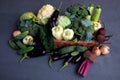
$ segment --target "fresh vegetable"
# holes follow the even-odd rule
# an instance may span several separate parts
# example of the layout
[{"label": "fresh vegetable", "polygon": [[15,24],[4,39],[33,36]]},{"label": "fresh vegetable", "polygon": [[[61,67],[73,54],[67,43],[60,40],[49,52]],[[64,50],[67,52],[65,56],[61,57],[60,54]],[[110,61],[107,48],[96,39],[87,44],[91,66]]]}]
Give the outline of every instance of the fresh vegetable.
[{"label": "fresh vegetable", "polygon": [[51,16],[49,23],[51,28],[57,26],[56,23],[59,15],[59,11],[62,5],[62,3],[61,1],[58,9],[55,9],[55,10]]},{"label": "fresh vegetable", "polygon": [[74,51],[76,47],[77,46],[66,46],[68,47],[64,47],[58,50],[58,53],[63,54],[69,53]]},{"label": "fresh vegetable", "polygon": [[106,33],[106,29],[104,28],[100,28],[97,32],[97,34],[105,35]]},{"label": "fresh vegetable", "polygon": [[35,14],[32,12],[27,12],[23,13],[20,17],[20,21],[29,20],[33,18],[35,18]]},{"label": "fresh vegetable", "polygon": [[94,11],[94,4],[90,4],[86,7],[85,5],[80,4],[76,4],[72,5],[66,9],[65,14],[60,15],[60,10],[62,3],[63,2],[61,2],[58,9],[54,8],[52,5],[48,4],[44,5],[38,12],[37,16],[32,12],[26,12],[21,15],[17,25],[17,29],[13,33],[12,39],[9,40],[9,45],[14,49],[16,49],[18,54],[22,56],[22,57],[19,62],[22,62],[24,59],[36,57],[45,55],[49,53],[50,58],[49,59],[49,64],[51,67],[51,62],[53,62],[61,59],[65,59],[64,63],[61,69],[65,68],[70,63],[79,63],[80,65],[78,72],[81,76],[86,76],[86,75],[91,64],[91,63],[95,62],[96,58],[101,54],[105,55],[109,53],[111,49],[106,45],[102,45],[107,43],[104,42],[108,40],[111,38],[111,34],[106,36],[106,30],[104,26],[102,24],[100,18],[101,13],[102,9],[100,5],[97,5],[97,6]]},{"label": "fresh vegetable", "polygon": [[97,32],[101,27],[102,29],[102,26],[100,22],[93,22],[93,26],[94,32]]},{"label": "fresh vegetable", "polygon": [[62,37],[63,31],[63,27],[62,27],[58,25],[58,26],[52,28],[52,34],[54,38],[58,40],[62,40],[63,38]]},{"label": "fresh vegetable", "polygon": [[92,4],[89,4],[88,8],[87,8],[90,13],[90,16],[93,12],[94,8],[94,4],[90,3]]},{"label": "fresh vegetable", "polygon": [[13,38],[16,40],[19,40],[24,38],[25,37],[29,34],[29,31],[25,31],[23,32],[19,35]]},{"label": "fresh vegetable", "polygon": [[16,41],[16,45],[20,48],[22,49],[27,47],[26,46],[25,44],[24,44],[20,41]]},{"label": "fresh vegetable", "polygon": [[49,23],[51,28],[57,26],[56,23],[57,20],[59,15],[59,11],[56,9],[52,15],[50,19],[50,22]]},{"label": "fresh vegetable", "polygon": [[68,66],[68,64],[72,61],[73,57],[71,56],[69,56],[65,61],[62,67],[61,66],[61,70]]},{"label": "fresh vegetable", "polygon": [[48,4],[47,4],[43,6],[42,7],[38,12],[37,16],[39,20],[38,23],[41,24],[47,24],[49,20],[49,19],[53,13],[54,13],[55,9],[52,5]]},{"label": "fresh vegetable", "polygon": [[[80,4],[73,4],[75,5],[71,5],[71,6],[67,8],[65,13],[71,20],[71,21],[75,21],[73,20],[77,19],[81,20],[83,18],[87,18],[85,17],[89,14],[87,9],[84,5]],[[74,23],[75,22],[73,22],[73,23]]]},{"label": "fresh vegetable", "polygon": [[100,48],[102,54],[105,55],[109,54],[110,52],[110,47],[106,45],[102,45]]},{"label": "fresh vegetable", "polygon": [[72,40],[74,36],[74,31],[71,29],[65,29],[63,32],[63,39],[67,41],[70,40]]},{"label": "fresh vegetable", "polygon": [[23,48],[18,51],[18,54],[26,54],[34,49],[34,47],[25,47],[27,48]]},{"label": "fresh vegetable", "polygon": [[101,12],[102,10],[100,5],[97,5],[97,6],[92,15],[91,18],[92,21],[98,22],[98,21],[100,18]]},{"label": "fresh vegetable", "polygon": [[44,48],[49,52],[50,51],[54,49],[55,47],[53,39],[52,34],[51,28],[48,26],[42,25],[38,25],[39,27],[39,31],[38,36],[43,47]]},{"label": "fresh vegetable", "polygon": [[18,30],[19,28],[22,32],[26,31],[30,31],[29,32],[30,35],[35,37],[38,36],[39,29],[39,25],[31,20],[27,20],[19,22],[18,26]]},{"label": "fresh vegetable", "polygon": [[9,39],[9,44],[13,49],[17,49],[18,51],[19,48],[12,39],[10,41]]},{"label": "fresh vegetable", "polygon": [[68,27],[71,23],[70,19],[66,16],[62,15],[60,17],[59,15],[57,22],[56,21],[57,25],[63,26],[61,27],[65,28],[67,25]]},{"label": "fresh vegetable", "polygon": [[84,58],[90,60],[91,62],[95,62],[97,55],[93,53],[91,52],[93,51],[88,50],[84,52],[83,55]]},{"label": "fresh vegetable", "polygon": [[71,56],[76,56],[80,53],[77,51],[73,51],[71,54]]},{"label": "fresh vegetable", "polygon": [[64,54],[58,55],[60,54],[54,55],[54,53],[51,57],[52,61],[56,61],[61,59],[66,58],[70,55],[67,53],[68,54]]},{"label": "fresh vegetable", "polygon": [[95,47],[97,46],[93,47],[92,52],[94,54],[97,56],[100,56],[101,54],[101,49],[100,51],[99,47]]},{"label": "fresh vegetable", "polygon": [[17,30],[13,32],[13,37],[15,37],[21,34],[21,31],[19,30]]},{"label": "fresh vegetable", "polygon": [[82,57],[80,53],[79,55],[75,56],[72,61],[74,63],[81,63],[83,57]]},{"label": "fresh vegetable", "polygon": [[78,70],[78,73],[84,77],[86,76],[90,67],[91,63],[89,60],[85,59],[81,64]]},{"label": "fresh vegetable", "polygon": [[33,37],[29,35],[27,35],[27,36],[23,38],[23,43],[26,45],[32,45],[33,41]]}]

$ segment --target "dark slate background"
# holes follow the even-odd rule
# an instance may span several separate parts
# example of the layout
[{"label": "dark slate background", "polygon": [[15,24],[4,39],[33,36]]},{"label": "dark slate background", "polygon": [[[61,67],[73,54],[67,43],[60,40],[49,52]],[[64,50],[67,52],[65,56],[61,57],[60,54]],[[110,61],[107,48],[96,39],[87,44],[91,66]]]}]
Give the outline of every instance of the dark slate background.
[{"label": "dark slate background", "polygon": [[72,4],[77,3],[81,3],[87,5],[90,3],[98,4],[102,5],[102,13],[101,18],[104,22],[105,23],[108,34],[112,34],[113,36],[111,40],[109,42],[113,43],[109,45],[111,48],[111,52],[110,54],[106,56],[102,56],[98,57],[96,62],[93,64],[92,65],[89,71],[87,76],[84,78],[83,78],[77,74],[76,73],[76,68],[79,66],[71,64],[66,68],[62,71],[58,71],[63,61],[58,61],[54,63],[53,64],[55,68],[53,69],[51,69],[48,65],[48,57],[50,56],[47,56],[35,58],[25,60],[23,63],[18,63],[18,61],[21,57],[20,56],[16,54],[16,51],[10,48],[8,44],[8,40],[10,39],[12,33],[16,28],[16,22],[21,14],[24,12],[28,11],[32,11],[36,13],[37,13],[41,6],[48,3],[54,5],[52,6],[58,7],[60,0],[0,0],[0,80],[119,80],[120,78],[120,44],[119,46],[120,36],[119,32],[120,30],[120,8],[119,3],[120,5],[120,0],[63,0],[63,5],[61,11],[61,15],[65,10],[65,8]]}]

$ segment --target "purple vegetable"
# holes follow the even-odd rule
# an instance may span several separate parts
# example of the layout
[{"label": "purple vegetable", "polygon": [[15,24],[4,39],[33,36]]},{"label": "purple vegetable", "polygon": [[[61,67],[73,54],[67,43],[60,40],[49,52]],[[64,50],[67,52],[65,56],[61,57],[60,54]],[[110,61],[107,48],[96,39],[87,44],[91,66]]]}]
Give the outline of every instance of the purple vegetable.
[{"label": "purple vegetable", "polygon": [[87,74],[91,64],[91,61],[87,59],[85,59],[81,64],[78,70],[78,73],[83,76],[85,77]]}]

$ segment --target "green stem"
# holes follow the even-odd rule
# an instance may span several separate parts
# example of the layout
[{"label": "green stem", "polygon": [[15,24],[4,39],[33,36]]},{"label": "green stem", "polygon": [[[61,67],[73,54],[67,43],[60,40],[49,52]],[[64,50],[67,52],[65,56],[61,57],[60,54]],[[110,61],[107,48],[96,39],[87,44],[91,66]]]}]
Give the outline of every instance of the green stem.
[{"label": "green stem", "polygon": [[62,0],[61,0],[58,8],[58,12],[61,8],[62,6]]},{"label": "green stem", "polygon": [[59,69],[62,70],[66,67],[68,66],[68,62],[63,63],[65,64]]},{"label": "green stem", "polygon": [[24,61],[25,59],[30,58],[26,55],[28,54],[24,54],[24,55],[19,61],[20,63]]},{"label": "green stem", "polygon": [[52,59],[50,57],[48,64],[50,67],[51,68],[53,68],[52,63]]}]

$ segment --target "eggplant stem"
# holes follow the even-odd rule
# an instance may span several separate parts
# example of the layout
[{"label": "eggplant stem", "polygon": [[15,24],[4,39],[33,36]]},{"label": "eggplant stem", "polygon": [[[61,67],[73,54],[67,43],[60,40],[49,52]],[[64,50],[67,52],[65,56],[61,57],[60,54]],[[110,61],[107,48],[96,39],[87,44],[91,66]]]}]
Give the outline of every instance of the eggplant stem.
[{"label": "eggplant stem", "polygon": [[23,57],[19,60],[20,63],[24,61],[25,59],[30,58],[26,55],[28,54],[26,52]]}]

